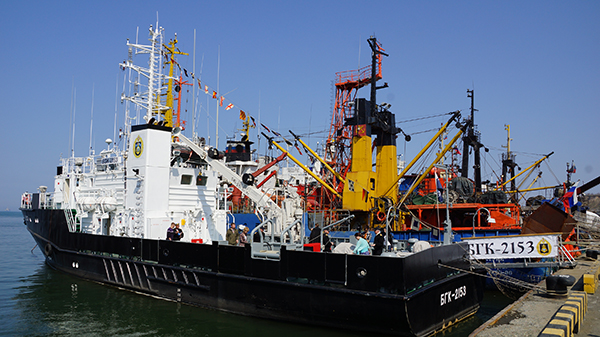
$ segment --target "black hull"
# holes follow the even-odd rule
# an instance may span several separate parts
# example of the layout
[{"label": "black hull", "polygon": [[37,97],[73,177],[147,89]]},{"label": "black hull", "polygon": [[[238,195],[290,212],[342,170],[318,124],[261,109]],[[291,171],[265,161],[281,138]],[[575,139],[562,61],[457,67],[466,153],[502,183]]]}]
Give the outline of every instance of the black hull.
[{"label": "black hull", "polygon": [[46,256],[47,263],[58,270],[86,279],[175,301],[245,315],[282,320],[291,322],[406,336],[426,336],[474,313],[479,307],[483,294],[483,278],[437,266],[439,262],[459,268],[468,268],[462,247],[458,245],[430,249],[406,258],[392,258],[319,253],[281,250],[279,262],[252,258],[250,248],[165,241],[69,233],[63,210],[23,210],[26,226]]}]

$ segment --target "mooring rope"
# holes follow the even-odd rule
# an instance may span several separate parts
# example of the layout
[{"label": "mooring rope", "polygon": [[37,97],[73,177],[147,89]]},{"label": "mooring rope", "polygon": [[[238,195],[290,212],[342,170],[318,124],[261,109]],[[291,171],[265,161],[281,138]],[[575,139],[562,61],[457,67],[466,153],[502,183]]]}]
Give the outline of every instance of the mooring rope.
[{"label": "mooring rope", "polygon": [[471,261],[471,263],[477,265],[483,269],[485,269],[488,275],[484,275],[473,271],[447,265],[440,263],[437,265],[447,268],[483,277],[491,278],[495,282],[502,282],[502,283],[515,286],[514,288],[518,290],[517,287],[526,289],[531,290],[536,290],[540,292],[547,293],[547,290],[542,287],[523,281],[505,274],[497,270],[492,269],[477,261]]}]

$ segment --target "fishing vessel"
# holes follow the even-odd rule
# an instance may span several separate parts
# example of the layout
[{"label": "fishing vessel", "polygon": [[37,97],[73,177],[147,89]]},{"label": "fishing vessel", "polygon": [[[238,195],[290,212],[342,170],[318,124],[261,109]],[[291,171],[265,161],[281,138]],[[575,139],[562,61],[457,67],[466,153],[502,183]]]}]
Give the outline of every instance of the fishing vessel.
[{"label": "fishing vessel", "polygon": [[[383,256],[325,253],[305,249],[300,199],[290,195],[275,201],[255,186],[251,178],[233,171],[224,160],[222,152],[208,146],[199,138],[188,138],[173,122],[173,109],[169,101],[177,39],[163,44],[164,30],[157,24],[149,29],[149,45],[127,42],[130,57],[119,65],[133,77],[131,95],[122,94],[126,115],[121,149],[109,138],[107,148],[97,155],[63,158],[56,171],[53,190],[41,185],[38,193],[23,193],[21,203],[24,223],[52,268],[85,279],[173,301],[244,315],[345,329],[409,336],[427,336],[475,313],[483,297],[482,278],[470,271],[466,243],[435,247],[412,253],[390,253]],[[227,244],[227,189],[233,185],[254,203],[261,222],[248,236],[249,242],[243,246]],[[128,126],[130,106],[144,113],[143,122]],[[133,60],[139,54],[148,56],[147,68],[136,65]],[[251,240],[259,227],[265,228],[265,236]],[[172,236],[174,223],[180,224],[182,235]],[[341,222],[354,221],[357,215],[349,214]],[[163,74],[163,60],[167,60],[168,75]]]},{"label": "fishing vessel", "polygon": [[[383,228],[394,236],[395,244],[389,244],[386,248],[410,249],[415,239],[436,245],[458,242],[465,238],[518,235],[522,232],[523,213],[515,193],[525,192],[521,185],[539,164],[553,153],[548,154],[520,173],[515,175],[515,156],[510,149],[510,126],[504,126],[508,133],[507,152],[502,154],[502,173],[497,183],[482,182],[480,150],[488,151],[484,145],[474,123],[474,90],[467,90],[467,95],[471,100],[470,117],[461,120],[461,111],[448,113],[449,118],[416,157],[407,165],[399,165],[396,159],[396,138],[403,133],[407,142],[411,138],[396,126],[395,118],[388,103],[376,104],[376,92],[388,85],[377,86],[376,82],[382,79],[381,60],[386,54],[376,40],[371,37],[372,65],[355,71],[337,73],[335,81],[336,99],[330,132],[322,159],[290,129],[294,144],[279,134],[263,135],[285,155],[294,160],[293,156],[276,142],[285,142],[290,147],[299,143],[322,168],[312,184],[296,182],[295,186],[305,204],[308,216],[307,225],[321,223],[329,227],[332,238],[339,242],[351,241],[353,230],[371,230]],[[557,268],[573,261],[568,250],[561,250],[560,260],[537,263],[530,258],[513,259],[504,265],[513,267],[500,270],[495,267],[491,271],[514,275],[517,280],[537,284]],[[417,174],[409,172],[417,167],[416,163],[428,151],[431,156],[434,142],[441,144],[433,162]],[[351,225],[330,227],[332,223],[349,212],[358,217]],[[369,84],[371,89],[371,100],[357,98],[357,90]],[[469,178],[469,152],[474,152],[473,180]],[[447,142],[445,136],[456,122],[458,133]],[[461,154],[455,143],[462,139],[463,145],[462,158],[456,159]],[[517,188],[515,179],[527,172],[527,176]],[[447,157],[451,157],[451,164],[443,164]],[[463,159],[461,167],[455,164]],[[313,170],[305,168],[307,175]],[[489,285],[496,286],[490,279]]]}]

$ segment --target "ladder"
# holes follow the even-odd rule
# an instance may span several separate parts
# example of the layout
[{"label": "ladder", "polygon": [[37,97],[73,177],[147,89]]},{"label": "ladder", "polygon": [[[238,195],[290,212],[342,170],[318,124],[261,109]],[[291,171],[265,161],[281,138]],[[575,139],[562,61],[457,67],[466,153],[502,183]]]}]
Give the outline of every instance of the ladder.
[{"label": "ladder", "polygon": [[76,232],[77,228],[76,227],[76,223],[73,214],[74,210],[70,209],[64,209],[64,211],[68,226],[70,232]]}]

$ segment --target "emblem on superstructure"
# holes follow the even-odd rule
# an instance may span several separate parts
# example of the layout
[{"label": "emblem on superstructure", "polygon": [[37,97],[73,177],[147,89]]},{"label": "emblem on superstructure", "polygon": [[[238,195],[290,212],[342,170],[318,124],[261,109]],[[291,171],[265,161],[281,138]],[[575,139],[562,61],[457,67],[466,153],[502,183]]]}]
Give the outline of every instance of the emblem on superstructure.
[{"label": "emblem on superstructure", "polygon": [[141,155],[143,151],[143,141],[140,135],[135,139],[134,144],[134,156],[138,159]]},{"label": "emblem on superstructure", "polygon": [[550,254],[551,250],[551,245],[547,240],[543,239],[539,241],[537,245],[537,250],[539,254],[544,256]]}]

